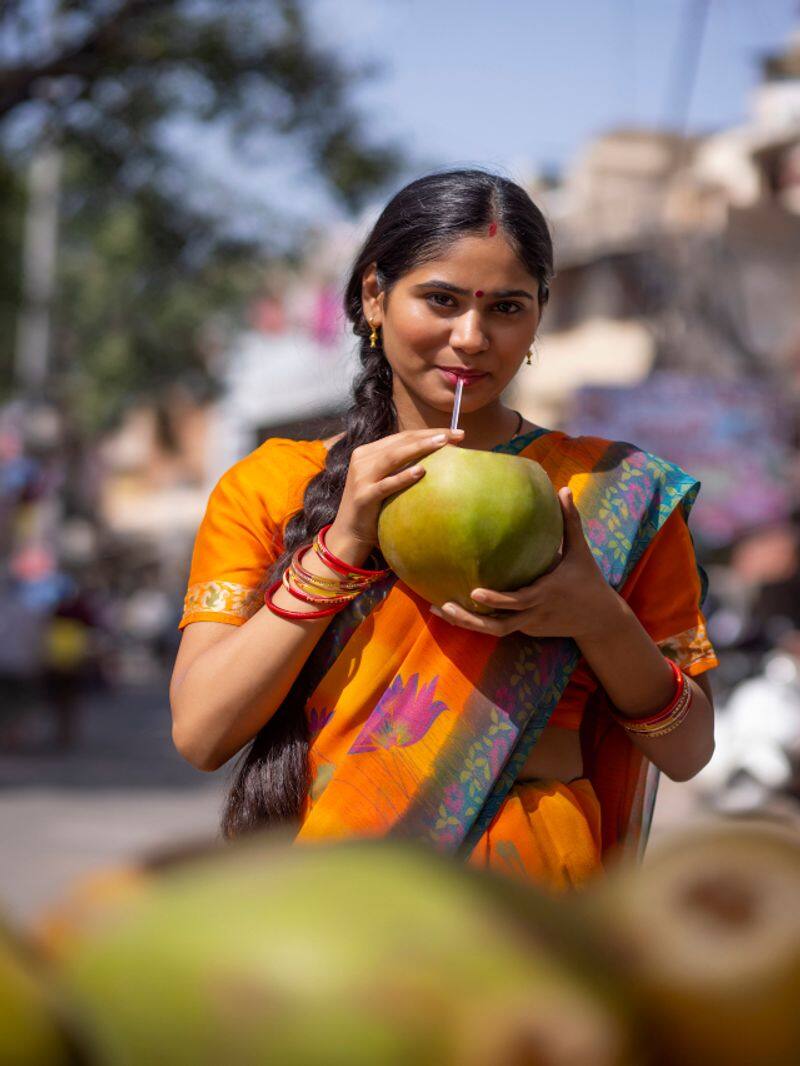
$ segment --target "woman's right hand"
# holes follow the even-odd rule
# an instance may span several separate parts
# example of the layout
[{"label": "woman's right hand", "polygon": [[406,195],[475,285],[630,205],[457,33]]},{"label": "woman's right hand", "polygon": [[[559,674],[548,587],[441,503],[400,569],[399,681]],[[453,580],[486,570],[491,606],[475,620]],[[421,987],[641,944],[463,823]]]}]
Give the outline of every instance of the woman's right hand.
[{"label": "woman's right hand", "polygon": [[376,441],[356,447],[351,455],[346,481],[338,511],[330,532],[352,542],[358,543],[371,551],[378,543],[378,520],[384,499],[419,481],[425,474],[424,468],[414,466],[416,460],[449,444],[456,444],[463,440],[463,430],[425,428],[398,432]]}]

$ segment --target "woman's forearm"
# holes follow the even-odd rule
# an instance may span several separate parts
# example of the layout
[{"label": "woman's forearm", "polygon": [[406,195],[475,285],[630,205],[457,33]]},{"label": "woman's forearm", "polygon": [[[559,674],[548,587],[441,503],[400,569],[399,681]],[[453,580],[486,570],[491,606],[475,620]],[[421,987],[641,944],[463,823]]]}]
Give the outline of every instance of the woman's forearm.
[{"label": "woman's forearm", "polygon": [[[282,703],[319,640],[335,616],[331,615],[318,619],[286,619],[263,606],[246,622],[198,656],[171,687],[170,696],[173,715],[173,739],[179,751],[200,770],[215,770],[243,748],[268,721]],[[352,542],[331,527],[326,541],[332,552],[353,565],[363,566],[370,548]],[[298,601],[282,585],[274,592],[273,603],[286,609],[310,614],[318,608]],[[304,559],[304,568],[319,576],[329,578],[336,575],[315,553],[309,552]]]},{"label": "woman's forearm", "polygon": [[[609,587],[608,611],[603,613],[593,634],[577,640],[579,648],[605,690],[612,704],[621,715],[632,718],[650,716],[669,703],[674,693],[674,678],[665,657],[621,596]],[[713,729],[713,707],[698,684],[689,677],[692,694],[691,711],[679,726],[665,736],[650,738],[630,733],[630,738],[644,754],[673,780],[682,781],[693,777],[709,760],[714,750]]]},{"label": "woman's forearm", "polygon": [[285,697],[330,621],[331,617],[305,622],[296,622],[276,616],[264,605],[244,624],[210,647],[194,660],[172,693],[173,739],[178,750],[200,770],[216,770],[253,738],[272,716]]}]

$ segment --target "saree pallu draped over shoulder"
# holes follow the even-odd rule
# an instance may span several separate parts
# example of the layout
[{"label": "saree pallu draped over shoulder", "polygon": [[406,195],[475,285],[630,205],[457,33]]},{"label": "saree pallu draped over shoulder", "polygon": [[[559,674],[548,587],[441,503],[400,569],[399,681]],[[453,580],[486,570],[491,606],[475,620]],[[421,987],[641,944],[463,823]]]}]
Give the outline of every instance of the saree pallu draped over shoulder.
[{"label": "saree pallu draped over shoulder", "polygon": [[[429,613],[429,604],[392,574],[360,595],[332,621],[295,682],[310,728],[309,771],[311,784],[296,843],[353,836],[392,836],[418,839],[466,860],[500,809],[560,699],[581,655],[572,638],[532,638],[517,632],[500,638],[453,626]],[[624,442],[540,430],[494,450],[527,455],[542,464],[556,489],[570,485],[591,550],[607,581],[619,591],[671,513],[681,505],[687,518],[701,484],[676,465]],[[602,689],[588,705],[580,728],[585,771],[598,797],[602,813],[602,852],[619,848],[640,858],[648,835],[659,774],[605,709]]]}]

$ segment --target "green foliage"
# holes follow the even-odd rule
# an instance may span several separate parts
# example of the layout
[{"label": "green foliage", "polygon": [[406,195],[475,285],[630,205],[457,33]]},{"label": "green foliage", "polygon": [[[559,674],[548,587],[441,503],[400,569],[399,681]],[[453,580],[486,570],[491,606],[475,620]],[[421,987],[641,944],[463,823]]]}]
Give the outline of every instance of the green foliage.
[{"label": "green foliage", "polygon": [[0,72],[0,144],[7,160],[0,168],[0,238],[2,245],[0,312],[5,326],[0,344],[0,391],[11,390],[14,324],[19,297],[21,188],[28,157],[45,126],[65,149],[60,211],[58,304],[55,318],[53,366],[83,428],[93,433],[112,424],[128,401],[143,394],[160,395],[171,382],[182,381],[208,396],[217,386],[209,324],[233,325],[246,299],[258,290],[266,263],[279,257],[297,261],[304,239],[269,202],[245,203],[237,173],[213,186],[189,166],[176,148],[176,131],[202,136],[212,129],[231,144],[236,163],[266,165],[280,153],[295,151],[342,210],[354,212],[396,175],[404,160],[398,147],[369,142],[349,101],[351,87],[371,71],[352,69],[313,41],[299,0],[96,0],[92,3],[60,2],[55,51],[48,47],[41,24],[19,0],[0,8],[0,39],[5,45]]},{"label": "green foliage", "polygon": [[[110,427],[133,397],[161,398],[169,385],[179,380],[200,397],[210,397],[216,393],[214,337],[234,325],[242,303],[258,289],[264,266],[250,248],[218,243],[213,253],[195,261],[183,261],[189,241],[159,226],[157,207],[147,198],[72,198],[60,250],[57,321],[58,371],[77,421],[90,434]],[[81,190],[88,180],[81,173],[92,166],[81,152],[67,152],[67,188]]]}]

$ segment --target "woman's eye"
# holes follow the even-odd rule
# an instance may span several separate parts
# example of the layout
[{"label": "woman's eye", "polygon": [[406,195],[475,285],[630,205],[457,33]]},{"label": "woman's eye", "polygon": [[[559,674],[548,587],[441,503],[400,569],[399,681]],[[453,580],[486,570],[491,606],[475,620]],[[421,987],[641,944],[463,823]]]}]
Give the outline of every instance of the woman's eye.
[{"label": "woman's eye", "polygon": [[[444,300],[452,299],[452,297],[439,293],[428,294],[427,299],[435,301],[439,299],[446,299]],[[448,306],[450,305],[438,304],[436,306]]]},{"label": "woman's eye", "polygon": [[[523,307],[517,303],[512,301],[501,301],[494,305],[497,309],[504,308],[510,308],[514,310],[502,310],[501,313],[506,315],[515,314],[523,310]],[[446,294],[438,293],[432,293],[427,295],[427,299],[433,302],[435,306],[442,307],[450,307],[452,304],[436,302],[442,300],[452,300],[452,297]]]}]

